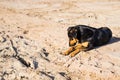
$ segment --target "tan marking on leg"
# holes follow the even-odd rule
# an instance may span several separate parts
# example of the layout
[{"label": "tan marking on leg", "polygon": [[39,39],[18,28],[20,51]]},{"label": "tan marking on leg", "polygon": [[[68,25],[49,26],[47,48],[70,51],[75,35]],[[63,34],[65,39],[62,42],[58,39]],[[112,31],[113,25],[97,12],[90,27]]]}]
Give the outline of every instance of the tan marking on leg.
[{"label": "tan marking on leg", "polygon": [[79,53],[80,52],[82,48],[82,44],[78,43],[80,44],[78,44],[75,46],[75,50],[74,51],[70,53],[71,58],[72,57]]},{"label": "tan marking on leg", "polygon": [[76,49],[81,49],[82,47],[82,43],[81,45],[80,43],[76,45],[75,48]]},{"label": "tan marking on leg", "polygon": [[61,54],[65,55],[69,55],[69,53],[71,57],[75,56],[77,54],[81,51],[85,50],[86,48],[87,47],[88,47],[89,42],[85,42],[81,44],[82,43],[80,43],[75,46],[70,47],[70,48]]},{"label": "tan marking on leg", "polygon": [[[75,50],[69,54],[71,55],[69,56],[73,57],[81,51],[85,50],[87,48],[83,47],[86,45],[83,46],[83,45],[79,43],[79,45],[78,43],[75,47]],[[86,42],[85,44],[87,44]]]},{"label": "tan marking on leg", "polygon": [[73,57],[80,52],[80,49],[77,49],[71,53],[70,54],[71,57]]},{"label": "tan marking on leg", "polygon": [[65,55],[69,55],[74,49],[74,47],[70,47],[70,48],[61,54]]}]

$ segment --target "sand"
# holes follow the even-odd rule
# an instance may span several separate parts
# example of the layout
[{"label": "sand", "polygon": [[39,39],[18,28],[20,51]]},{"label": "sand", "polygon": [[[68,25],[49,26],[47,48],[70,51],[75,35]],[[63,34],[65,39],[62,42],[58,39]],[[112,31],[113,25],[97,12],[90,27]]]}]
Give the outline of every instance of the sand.
[{"label": "sand", "polygon": [[[120,0],[84,0],[0,0],[0,80],[120,80]],[[67,31],[68,27],[81,24],[88,25],[97,28],[106,26],[110,28],[113,33],[113,37],[107,45],[101,46],[86,52],[82,51],[74,57],[66,56],[59,54],[69,48],[68,42]]]}]

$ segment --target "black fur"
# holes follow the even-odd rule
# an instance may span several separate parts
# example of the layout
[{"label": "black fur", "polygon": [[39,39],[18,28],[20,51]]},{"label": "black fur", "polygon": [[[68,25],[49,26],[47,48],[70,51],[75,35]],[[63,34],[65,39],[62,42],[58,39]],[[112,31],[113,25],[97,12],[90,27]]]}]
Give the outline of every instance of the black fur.
[{"label": "black fur", "polygon": [[73,40],[71,39],[75,38],[79,40],[79,43],[85,42],[89,42],[89,44],[87,48],[87,50],[94,48],[94,47],[103,45],[109,42],[112,36],[112,32],[108,27],[94,28],[89,26],[83,25],[76,25],[78,26],[69,27],[68,30],[68,34],[69,40]]}]

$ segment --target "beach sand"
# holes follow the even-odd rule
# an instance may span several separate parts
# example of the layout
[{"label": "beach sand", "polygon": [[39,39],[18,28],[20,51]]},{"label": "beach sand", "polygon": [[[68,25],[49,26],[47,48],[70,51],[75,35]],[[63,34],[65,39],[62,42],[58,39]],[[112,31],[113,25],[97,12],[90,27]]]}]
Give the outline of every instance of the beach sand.
[{"label": "beach sand", "polygon": [[[120,0],[84,0],[0,0],[0,80],[120,80]],[[113,37],[107,45],[101,46],[86,52],[82,51],[74,57],[66,56],[59,54],[69,48],[68,42],[67,31],[68,27],[76,25],[81,25],[79,24],[88,25],[96,28],[103,27],[109,27],[113,33]]]}]

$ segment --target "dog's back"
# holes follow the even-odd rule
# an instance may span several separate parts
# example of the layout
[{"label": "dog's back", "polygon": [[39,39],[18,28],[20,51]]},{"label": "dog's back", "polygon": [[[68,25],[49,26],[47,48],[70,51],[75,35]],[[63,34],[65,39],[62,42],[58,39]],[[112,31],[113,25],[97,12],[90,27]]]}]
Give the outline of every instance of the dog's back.
[{"label": "dog's back", "polygon": [[107,27],[100,27],[102,28],[98,28],[96,32],[97,35],[96,36],[97,40],[95,44],[97,46],[103,45],[109,42],[112,36],[112,31]]}]

